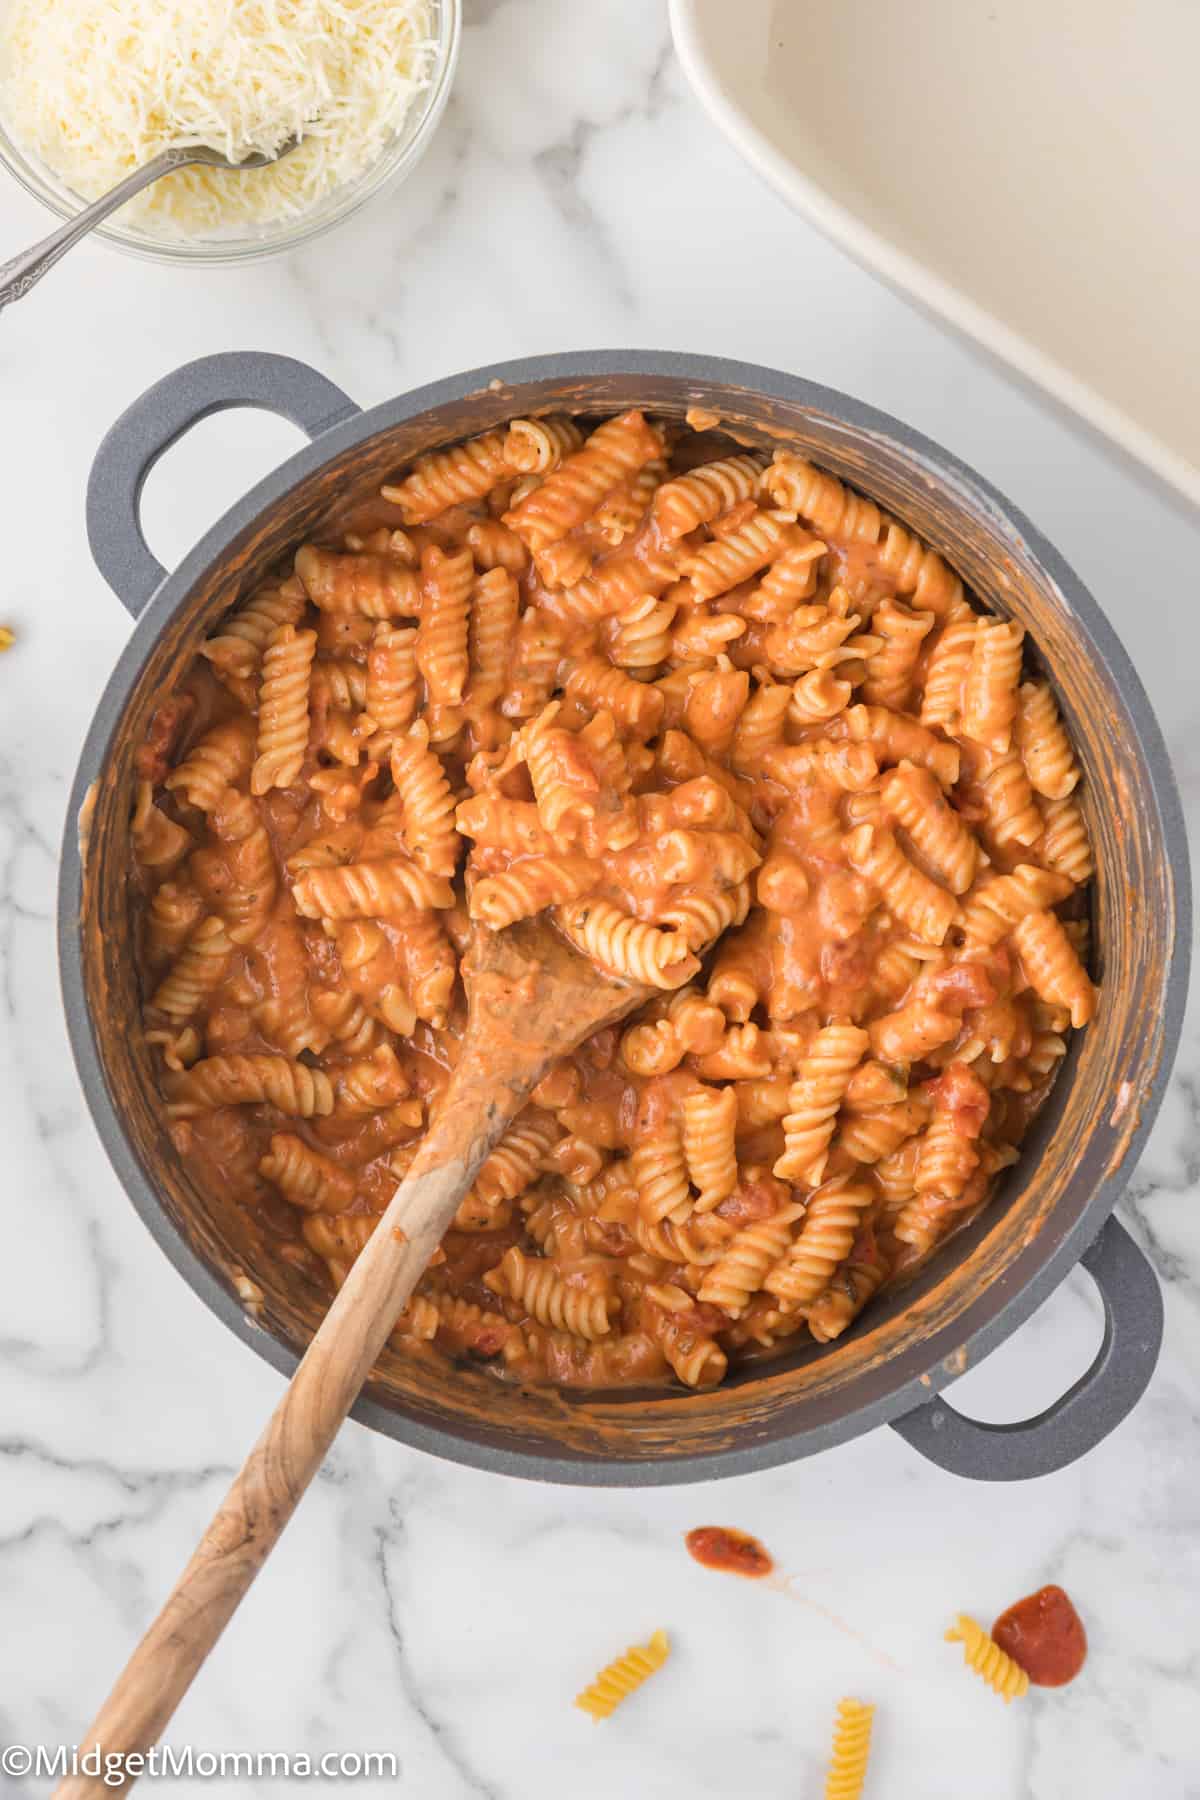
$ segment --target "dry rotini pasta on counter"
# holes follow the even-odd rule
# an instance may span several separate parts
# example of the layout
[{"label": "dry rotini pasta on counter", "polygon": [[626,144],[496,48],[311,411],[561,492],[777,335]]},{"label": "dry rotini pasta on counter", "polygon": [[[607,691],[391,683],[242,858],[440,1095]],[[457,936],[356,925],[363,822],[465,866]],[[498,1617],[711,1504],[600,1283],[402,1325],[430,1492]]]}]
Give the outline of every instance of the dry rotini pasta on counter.
[{"label": "dry rotini pasta on counter", "polygon": [[1097,999],[1088,970],[1089,844],[1074,753],[1053,692],[1016,623],[982,611],[940,556],[870,501],[792,451],[759,452],[636,410],[609,419],[527,418],[419,459],[367,503],[344,509],[214,628],[178,689],[161,702],[140,752],[132,831],[148,1039],[178,1149],[203,1184],[260,1212],[281,1256],[314,1279],[341,1283],[407,1169],[456,1058],[466,1012],[458,962],[470,937],[541,913],[601,968],[645,985],[646,1004],[551,1069],[486,1163],[395,1331],[398,1341],[480,1358],[511,1377],[601,1387],[673,1378],[693,1388],[719,1382],[733,1360],[807,1338],[826,1345],[985,1204]]},{"label": "dry rotini pasta on counter", "polygon": [[591,1684],[576,1697],[574,1704],[592,1717],[594,1724],[606,1719],[654,1674],[664,1666],[670,1655],[670,1642],[666,1631],[659,1629],[654,1632],[646,1644],[633,1646],[599,1672]]},{"label": "dry rotini pasta on counter", "polygon": [[825,1787],[825,1800],[861,1800],[868,1768],[875,1708],[873,1704],[863,1702],[851,1697],[846,1697],[838,1702],[830,1761]]}]

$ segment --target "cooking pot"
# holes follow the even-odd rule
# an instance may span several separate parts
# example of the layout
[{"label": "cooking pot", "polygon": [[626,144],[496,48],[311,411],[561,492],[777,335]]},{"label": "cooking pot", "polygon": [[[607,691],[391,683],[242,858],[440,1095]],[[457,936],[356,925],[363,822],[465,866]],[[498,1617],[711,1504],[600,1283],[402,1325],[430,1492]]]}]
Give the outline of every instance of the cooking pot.
[{"label": "cooking pot", "polygon": [[[416,455],[520,415],[565,410],[605,415],[635,404],[672,416],[710,407],[740,436],[771,449],[785,441],[853,483],[939,548],[986,604],[1019,620],[1054,681],[1085,772],[1083,801],[1098,861],[1093,921],[1102,1003],[1092,1026],[1076,1035],[1053,1094],[995,1200],[906,1286],[885,1294],[836,1345],[802,1347],[737,1371],[716,1390],[583,1393],[502,1384],[477,1363],[389,1346],[354,1416],[421,1450],[508,1474],[587,1484],[677,1483],[753,1470],[813,1454],[886,1422],[944,1469],[987,1480],[1036,1476],[1065,1465],[1099,1442],[1135,1404],[1151,1376],[1161,1338],[1162,1305],[1153,1269],[1112,1214],[1160,1104],[1179,1037],[1190,943],[1187,855],[1181,809],[1160,732],[1138,678],[1102,612],[1058,554],[1007,500],[946,451],[872,408],[803,379],[739,362],[679,354],[618,351],[534,358],[454,376],[364,411],[309,367],[279,356],[240,352],[201,359],[164,378],[134,403],[102,442],[86,503],[91,547],[102,573],[137,622],[86,737],[70,805],[60,884],[60,960],[71,1039],[90,1108],[118,1175],[159,1245],[206,1304],[275,1368],[289,1374],[324,1312],[328,1293],[277,1256],[255,1212],[199,1188],[174,1150],[141,1031],[128,887],[134,756],[154,705],[179,677],[216,618],[254,588],[330,508],[370,494]],[[312,441],[238,502],[169,575],[150,554],[139,524],[139,494],[148,470],[175,439],[208,413],[239,406],[267,408],[295,422]],[[1019,1326],[1078,1262],[1097,1284],[1106,1314],[1103,1344],[1088,1373],[1039,1417],[1007,1426],[971,1422],[938,1396],[943,1388]]]}]

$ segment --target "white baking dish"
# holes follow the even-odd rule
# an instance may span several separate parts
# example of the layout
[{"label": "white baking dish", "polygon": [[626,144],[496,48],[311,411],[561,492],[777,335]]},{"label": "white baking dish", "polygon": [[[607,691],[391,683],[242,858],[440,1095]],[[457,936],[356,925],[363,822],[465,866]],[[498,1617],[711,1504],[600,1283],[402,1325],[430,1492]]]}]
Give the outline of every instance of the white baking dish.
[{"label": "white baking dish", "polygon": [[1196,503],[1200,503],[1200,121],[1195,82],[1200,63],[1200,4],[1192,0],[910,0],[669,0],[677,53],[699,99],[742,154],[799,212],[867,268],[969,335],[1059,399]]}]

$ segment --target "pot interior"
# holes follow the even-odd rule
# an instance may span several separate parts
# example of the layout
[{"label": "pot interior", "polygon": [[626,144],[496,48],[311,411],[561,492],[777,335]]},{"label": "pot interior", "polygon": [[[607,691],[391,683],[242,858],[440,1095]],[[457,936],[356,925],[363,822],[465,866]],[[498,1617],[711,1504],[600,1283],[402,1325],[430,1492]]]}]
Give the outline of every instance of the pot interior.
[{"label": "pot interior", "polygon": [[635,404],[666,415],[710,407],[738,437],[771,450],[786,441],[870,495],[940,550],[984,603],[1021,621],[1058,692],[1086,776],[1083,797],[1099,865],[1094,898],[1094,972],[1104,985],[1098,1018],[1074,1043],[1054,1092],[996,1200],[905,1288],[887,1294],[833,1347],[808,1346],[741,1369],[713,1392],[657,1391],[597,1395],[507,1386],[482,1367],[417,1348],[386,1351],[370,1390],[369,1422],[453,1457],[569,1479],[612,1479],[615,1462],[629,1478],[663,1479],[695,1458],[739,1457],[739,1467],[805,1453],[903,1409],[962,1371],[968,1340],[985,1349],[1017,1321],[1010,1310],[1057,1252],[1060,1274],[1085,1245],[1110,1208],[1163,1052],[1175,927],[1173,880],[1157,792],[1159,741],[1129,683],[1126,660],[1052,552],[1032,547],[1001,506],[952,463],[856,417],[852,403],[838,409],[687,375],[589,373],[480,388],[407,417],[399,401],[331,434],[342,446],[235,535],[182,596],[173,578],[147,612],[125,665],[143,659],[130,687],[119,671],[106,704],[112,725],[97,774],[79,917],[85,1002],[98,1061],[124,1140],[94,1104],[132,1195],[168,1252],[227,1318],[249,1301],[262,1349],[281,1365],[307,1344],[329,1295],[284,1259],[257,1215],[198,1189],[172,1148],[142,1037],[126,883],[134,755],[154,704],[181,674],[205,633],[331,510],[363,500],[417,454],[522,414],[564,410],[604,414]]}]

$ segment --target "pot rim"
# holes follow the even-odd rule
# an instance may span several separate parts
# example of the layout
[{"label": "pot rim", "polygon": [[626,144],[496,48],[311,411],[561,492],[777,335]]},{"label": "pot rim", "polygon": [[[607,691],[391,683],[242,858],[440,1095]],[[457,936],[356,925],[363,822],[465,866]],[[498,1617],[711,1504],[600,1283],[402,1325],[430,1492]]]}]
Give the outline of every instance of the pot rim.
[{"label": "pot rim", "polygon": [[300,1357],[254,1321],[179,1233],[135,1155],[107,1084],[85,991],[79,915],[83,872],[77,824],[139,674],[163,625],[240,532],[277,504],[291,489],[344,451],[410,419],[489,388],[614,376],[676,379],[698,385],[697,404],[719,386],[816,410],[827,424],[889,440],[1018,537],[1061,592],[1092,648],[1117,679],[1157,809],[1174,908],[1174,946],[1163,981],[1161,1054],[1118,1165],[1103,1174],[1072,1223],[1048,1224],[996,1280],[978,1291],[955,1322],[909,1346],[874,1373],[886,1390],[825,1418],[766,1441],[743,1442],[719,1451],[647,1461],[599,1456],[581,1459],[478,1442],[452,1424],[429,1425],[374,1400],[368,1387],[349,1416],[415,1449],[490,1472],[582,1486],[674,1485],[759,1471],[829,1449],[921,1406],[1025,1323],[1087,1250],[1122,1195],[1162,1103],[1182,1031],[1191,949],[1191,890],[1183,809],[1160,727],[1140,679],[1107,616],[1062,556],[1016,506],[952,452],[877,408],[805,378],[734,359],[672,351],[608,350],[520,358],[448,376],[351,414],[273,469],[218,519],[160,584],[141,612],[102,694],[82,748],[68,803],[59,878],[58,931],[61,989],[73,1055],[92,1117],[116,1174],[143,1222],[183,1279],[218,1319],[288,1379]]}]

